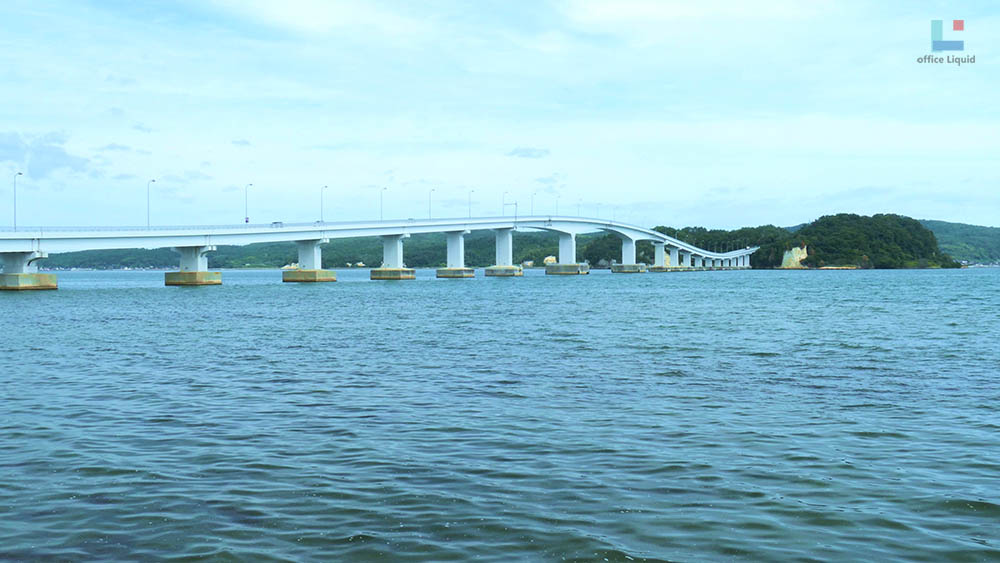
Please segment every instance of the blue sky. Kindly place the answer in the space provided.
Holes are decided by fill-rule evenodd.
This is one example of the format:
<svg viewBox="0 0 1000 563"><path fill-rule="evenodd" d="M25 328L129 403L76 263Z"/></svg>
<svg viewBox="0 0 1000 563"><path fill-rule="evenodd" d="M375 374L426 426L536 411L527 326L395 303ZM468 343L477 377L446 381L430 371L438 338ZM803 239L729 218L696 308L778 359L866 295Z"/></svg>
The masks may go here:
<svg viewBox="0 0 1000 563"><path fill-rule="evenodd" d="M7 0L0 5L0 167L0 222L10 224L13 172L25 172L18 180L18 222L22 225L136 225L145 223L146 180L156 178L151 195L153 224L222 224L243 219L243 186L251 182L249 204L253 222L318 220L321 185L326 185L326 220L376 219L380 188L385 186L385 217L425 217L431 188L434 216L463 216L472 193L474 215L500 214L503 194L527 214L534 196L534 212L595 215L649 225L732 227L763 224L794 225L834 212L896 212L911 216L1000 226L999 16L993 3L612 0L365 2L326 0L228 0L155 3ZM965 19L965 32L945 31L946 39L963 39L975 65L919 64L916 59L930 53L930 19Z"/></svg>

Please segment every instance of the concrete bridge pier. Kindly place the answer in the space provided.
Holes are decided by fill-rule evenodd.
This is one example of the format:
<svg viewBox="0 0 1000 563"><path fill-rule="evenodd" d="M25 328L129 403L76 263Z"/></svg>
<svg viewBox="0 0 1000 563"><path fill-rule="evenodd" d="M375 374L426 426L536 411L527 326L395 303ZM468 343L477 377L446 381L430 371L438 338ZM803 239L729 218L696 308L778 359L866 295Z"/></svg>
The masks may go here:
<svg viewBox="0 0 1000 563"><path fill-rule="evenodd" d="M437 278L471 278L475 276L474 269L465 267L464 258L465 253L464 240L464 236L471 231L466 230L446 232L447 242L447 264L445 268L439 268L436 273Z"/></svg>
<svg viewBox="0 0 1000 563"><path fill-rule="evenodd" d="M576 259L576 242L574 233L559 232L559 252L558 263L546 265L546 275L576 275L589 274L589 265L578 263Z"/></svg>
<svg viewBox="0 0 1000 563"><path fill-rule="evenodd" d="M282 282L333 282L337 280L335 272L322 269L322 255L321 244L329 243L329 239L297 240L299 269L282 271Z"/></svg>
<svg viewBox="0 0 1000 563"><path fill-rule="evenodd" d="M671 269L671 265L677 263L673 261L668 262L665 244L664 242L654 241L654 264L648 268L648 272L665 272ZM671 253L672 255L676 249L671 249Z"/></svg>
<svg viewBox="0 0 1000 563"><path fill-rule="evenodd" d="M221 273L208 271L206 253L216 250L216 246L212 245L201 246L179 247L172 249L180 254L180 272L165 272L165 286L191 286L218 285L222 284Z"/></svg>
<svg viewBox="0 0 1000 563"><path fill-rule="evenodd" d="M706 262L710 262L710 260L705 259L700 256L691 256L692 263L692 267L698 269L702 268L706 266Z"/></svg>
<svg viewBox="0 0 1000 563"><path fill-rule="evenodd" d="M485 269L485 275L492 277L516 277L523 276L523 269L519 266L513 265L513 253L512 236L513 228L503 228L495 230L495 238L496 264Z"/></svg>
<svg viewBox="0 0 1000 563"><path fill-rule="evenodd" d="M410 268L406 268L403 259L403 239L409 237L409 234L399 234L397 235L388 235L382 236L383 242L383 262L380 268L372 269L370 273L370 279L375 280L410 280L415 279L415 270Z"/></svg>
<svg viewBox="0 0 1000 563"><path fill-rule="evenodd" d="M2 259L3 272L0 276L0 290L18 291L23 290L52 290L57 289L57 279L55 274L46 274L38 273L36 261L48 257L47 253L35 251L27 252L8 252L0 253L0 259Z"/></svg>
<svg viewBox="0 0 1000 563"><path fill-rule="evenodd" d="M635 240L624 235L619 235L622 240L622 260L620 264L612 264L611 269L612 273L645 273L647 269L645 264L638 264L636 261L636 247Z"/></svg>
<svg viewBox="0 0 1000 563"><path fill-rule="evenodd" d="M692 269L692 253L684 251L679 251L679 264L681 268L688 269Z"/></svg>

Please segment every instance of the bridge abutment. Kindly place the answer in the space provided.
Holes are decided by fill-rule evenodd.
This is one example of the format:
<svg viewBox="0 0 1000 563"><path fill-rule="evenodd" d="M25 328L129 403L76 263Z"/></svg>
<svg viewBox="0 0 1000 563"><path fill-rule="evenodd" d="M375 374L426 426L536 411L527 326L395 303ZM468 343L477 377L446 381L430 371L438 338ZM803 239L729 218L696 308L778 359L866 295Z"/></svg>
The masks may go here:
<svg viewBox="0 0 1000 563"><path fill-rule="evenodd" d="M320 245L329 242L329 239L306 240L296 241L298 249L298 269L282 270L282 282L302 282L306 283L325 282L333 282L337 280L335 272L322 269L322 250Z"/></svg>
<svg viewBox="0 0 1000 563"><path fill-rule="evenodd" d="M0 290L12 291L31 290L54 290L58 288L56 274L39 273L35 261L48 257L47 253L35 251L29 252L10 252L0 253L0 258L2 258L3 272L0 276Z"/></svg>
<svg viewBox="0 0 1000 563"><path fill-rule="evenodd" d="M180 270L176 272L165 272L165 286L193 286L218 285L222 284L221 273L208 271L206 253L216 250L216 246L212 245L201 246L179 247L173 249L180 254Z"/></svg>
<svg viewBox="0 0 1000 563"><path fill-rule="evenodd" d="M470 232L467 229L462 231L454 231L446 233L447 241L447 260L445 268L439 268L436 273L436 277L450 279L459 278L471 278L475 276L474 269L465 267L464 259L465 255L464 236Z"/></svg>
<svg viewBox="0 0 1000 563"><path fill-rule="evenodd" d="M382 237L383 241L383 261L382 266L371 270L370 275L370 279L375 280L411 280L415 279L415 270L410 268L406 268L403 259L403 239L410 235L405 234L397 235L386 235Z"/></svg>
<svg viewBox="0 0 1000 563"><path fill-rule="evenodd" d="M589 265L585 264L581 264L576 261L576 235L572 233L559 232L559 262L555 264L550 264L546 266L546 275L578 275L589 274Z"/></svg>
<svg viewBox="0 0 1000 563"><path fill-rule="evenodd" d="M513 251L512 236L513 228L503 228L499 229L495 229L495 264L485 269L485 275L491 277L518 277L523 276L523 269L519 266L513 265Z"/></svg>
<svg viewBox="0 0 1000 563"><path fill-rule="evenodd" d="M636 245L635 240L624 235L620 235L622 242L622 260L620 264L612 264L611 269L612 273L645 273L647 269L646 265L637 263L636 258Z"/></svg>

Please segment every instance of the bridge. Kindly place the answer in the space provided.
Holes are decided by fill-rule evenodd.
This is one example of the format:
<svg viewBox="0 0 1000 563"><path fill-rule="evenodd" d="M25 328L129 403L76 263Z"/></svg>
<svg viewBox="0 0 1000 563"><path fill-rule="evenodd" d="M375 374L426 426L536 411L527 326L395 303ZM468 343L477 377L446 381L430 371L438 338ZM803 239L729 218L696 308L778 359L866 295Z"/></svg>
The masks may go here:
<svg viewBox="0 0 1000 563"><path fill-rule="evenodd" d="M725 253L712 252L652 230L619 222L593 218L562 216L495 217L355 222L324 222L289 224L199 226L181 227L34 228L0 231L0 257L4 266L0 278L0 290L56 289L57 283L55 274L38 272L38 262L52 253L88 250L138 248L172 248L179 253L179 271L165 273L165 285L216 285L221 283L221 272L209 272L206 255L220 245L241 245L270 242L295 242L298 247L299 269L283 271L283 282L313 282L336 281L336 273L322 268L321 245L335 238L381 237L383 244L383 261L380 267L371 269L371 280L415 279L414 270L406 267L403 257L403 240L413 234L445 233L447 238L447 266L436 271L440 278L474 277L474 270L465 266L464 236L472 231L489 230L495 233L496 263L485 270L486 276L511 277L523 275L521 266L513 264L513 230L549 231L559 234L558 263L546 265L546 275L578 275L589 273L589 265L578 263L576 256L576 237L581 234L601 231L616 234L622 241L621 263L611 265L614 273L633 273L750 268L750 256L758 247L749 247ZM636 262L636 244L640 241L650 241L654 246L654 264L648 266Z"/></svg>

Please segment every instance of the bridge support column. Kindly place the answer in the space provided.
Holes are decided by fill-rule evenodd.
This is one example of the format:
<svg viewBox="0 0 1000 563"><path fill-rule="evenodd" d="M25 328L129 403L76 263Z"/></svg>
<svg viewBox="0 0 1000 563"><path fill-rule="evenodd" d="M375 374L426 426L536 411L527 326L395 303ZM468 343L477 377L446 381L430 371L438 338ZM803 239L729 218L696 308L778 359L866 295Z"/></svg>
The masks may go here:
<svg viewBox="0 0 1000 563"><path fill-rule="evenodd" d="M209 272L207 264L207 253L216 250L216 246L212 245L204 246L180 247L173 249L180 253L180 272L165 272L165 286L191 286L218 285L222 283L221 272Z"/></svg>
<svg viewBox="0 0 1000 563"><path fill-rule="evenodd" d="M370 279L375 280L410 280L415 279L415 270L405 267L403 260L403 238L410 236L405 234L398 235L387 235L382 237L383 241L383 262L380 268L372 269L370 273Z"/></svg>
<svg viewBox="0 0 1000 563"><path fill-rule="evenodd" d="M523 271L521 267L513 265L513 261L512 228L495 229L495 238L496 264L485 269L485 275L491 277L516 277L523 276Z"/></svg>
<svg viewBox="0 0 1000 563"><path fill-rule="evenodd" d="M464 244L464 236L470 232L466 230L446 233L447 239L447 267L438 269L435 275L439 278L471 278L475 276L474 269L465 267L464 260L465 249Z"/></svg>
<svg viewBox="0 0 1000 563"><path fill-rule="evenodd" d="M669 270L670 266L673 262L668 263L666 253L665 243L656 241L653 242L654 248L654 264L648 268L648 272L664 272Z"/></svg>
<svg viewBox="0 0 1000 563"><path fill-rule="evenodd" d="M622 240L622 260L621 264L612 264L611 269L612 273L645 273L647 269L645 264L640 264L636 263L636 248L635 241L629 237L621 236Z"/></svg>
<svg viewBox="0 0 1000 563"><path fill-rule="evenodd" d="M576 245L575 234L571 233L559 233L559 262L555 264L550 264L546 266L546 275L574 275L589 274L589 265L577 263L576 258Z"/></svg>
<svg viewBox="0 0 1000 563"><path fill-rule="evenodd" d="M0 253L0 258L2 258L3 272L0 276L0 291L8 290L12 291L27 290L52 290L57 289L57 282L56 275L38 273L36 261L47 257L47 253L32 251L30 252L10 252Z"/></svg>
<svg viewBox="0 0 1000 563"><path fill-rule="evenodd" d="M750 268L750 254L746 254L741 257L741 267L746 268Z"/></svg>
<svg viewBox="0 0 1000 563"><path fill-rule="evenodd" d="M701 268L705 267L706 261L707 260L700 256L691 256L692 262L692 268Z"/></svg>
<svg viewBox="0 0 1000 563"><path fill-rule="evenodd" d="M679 264L681 268L688 269L692 269L692 254L688 252L684 251L679 251Z"/></svg>
<svg viewBox="0 0 1000 563"><path fill-rule="evenodd" d="M336 272L322 269L322 253L320 245L329 242L329 238L312 240L296 241L298 248L298 259L299 269L282 271L282 282L336 282Z"/></svg>
<svg viewBox="0 0 1000 563"><path fill-rule="evenodd" d="M681 266L679 254L679 249L673 246L670 250L670 256L669 267L672 269L679 269Z"/></svg>

